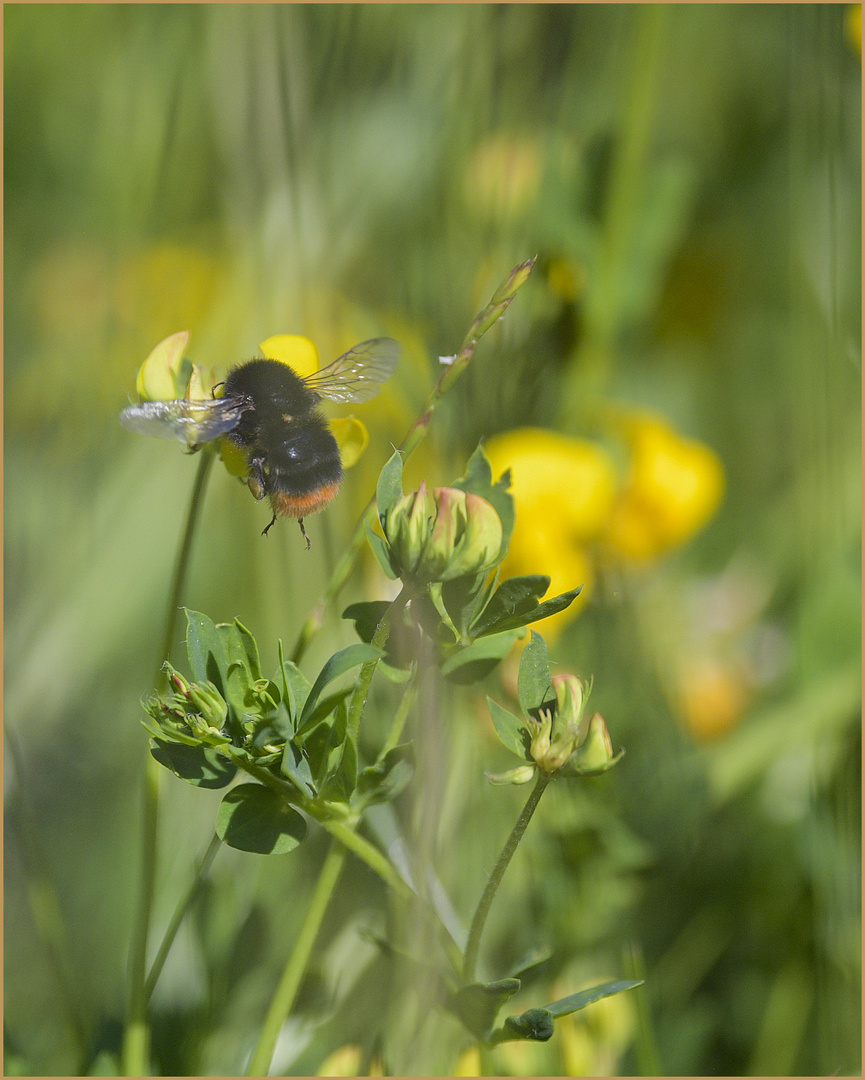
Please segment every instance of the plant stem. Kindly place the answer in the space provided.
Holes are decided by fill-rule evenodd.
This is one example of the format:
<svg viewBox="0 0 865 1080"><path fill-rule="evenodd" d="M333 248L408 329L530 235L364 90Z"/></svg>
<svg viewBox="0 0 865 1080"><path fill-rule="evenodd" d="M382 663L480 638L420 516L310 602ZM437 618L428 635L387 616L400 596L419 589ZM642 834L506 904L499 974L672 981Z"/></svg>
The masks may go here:
<svg viewBox="0 0 865 1080"><path fill-rule="evenodd" d="M185 894L178 904L160 945L146 980L145 992L149 1002L181 923L186 914L199 893L208 874L213 861L222 844L218 836L214 835Z"/></svg>
<svg viewBox="0 0 865 1080"><path fill-rule="evenodd" d="M514 268L496 292L489 303L473 322L454 361L446 366L426 402L421 413L398 447L406 461L425 435L437 405L465 371L482 336L503 314L534 266L536 258L532 258ZM335 567L322 599L312 612L302 629L291 657L294 663L299 663L311 640L322 624L324 613L348 579L366 539L366 529L372 525L376 515L376 504L374 496L362 512L346 550Z"/></svg>
<svg viewBox="0 0 865 1080"><path fill-rule="evenodd" d="M410 710L417 694L417 667L413 665L410 676L395 714L390 729L378 755L378 761L381 762L388 753L398 745Z"/></svg>
<svg viewBox="0 0 865 1080"><path fill-rule="evenodd" d="M146 762L142 798L141 874L138 903L130 953L128 1009L122 1049L123 1074L129 1076L149 1076L149 1030L147 1020L147 1009L149 998L146 969L148 938L155 886L161 766L148 752ZM164 677L162 664L170 652L175 632L177 611L185 584L193 540L214 455L211 450L206 450L200 458L176 565L166 616L166 626L156 679L157 686Z"/></svg>
<svg viewBox="0 0 865 1080"><path fill-rule="evenodd" d="M363 710L374 674L378 664L377 658L362 665L361 670L350 701L347 724L349 733L356 741L358 734ZM409 599L410 594L404 585L398 595L385 611L371 640L372 646L383 651L388 639L394 618L399 616Z"/></svg>
<svg viewBox="0 0 865 1080"><path fill-rule="evenodd" d="M292 1008L316 938L345 859L346 848L334 839L331 844L301 927L266 1016L257 1044L250 1059L246 1072L247 1076L266 1076L271 1062L281 1027Z"/></svg>
<svg viewBox="0 0 865 1080"><path fill-rule="evenodd" d="M544 792L551 777L539 771L534 788L503 849L489 879L476 909L471 925L463 963L463 981L467 984L474 981L481 937L488 914L501 881Z"/></svg>
<svg viewBox="0 0 865 1080"><path fill-rule="evenodd" d="M160 679L162 676L162 664L170 655L176 632L176 626L191 553L192 545L200 514L207 482L216 456L214 451L208 446L201 454L188 510L186 526L177 559L172 590L170 595L166 618L166 629L159 661Z"/></svg>

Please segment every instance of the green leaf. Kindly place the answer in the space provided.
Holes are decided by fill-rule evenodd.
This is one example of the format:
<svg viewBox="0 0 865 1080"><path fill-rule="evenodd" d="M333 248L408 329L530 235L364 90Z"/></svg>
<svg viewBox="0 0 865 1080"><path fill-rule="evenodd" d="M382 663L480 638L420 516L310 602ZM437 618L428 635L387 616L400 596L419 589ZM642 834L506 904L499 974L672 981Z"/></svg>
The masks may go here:
<svg viewBox="0 0 865 1080"><path fill-rule="evenodd" d="M227 671L227 660L225 656L222 638L216 626L207 616L189 609L185 609L187 624L187 653L191 672L195 682L212 682L225 697L224 679Z"/></svg>
<svg viewBox="0 0 865 1080"><path fill-rule="evenodd" d="M508 579L499 587L481 616L471 628L472 637L477 637L527 625L547 617L568 607L581 591L582 585L539 604L540 598L549 586L550 579L544 575L529 575Z"/></svg>
<svg viewBox="0 0 865 1080"><path fill-rule="evenodd" d="M253 681L259 681L263 678L257 644L253 634L235 617L234 624L241 647L246 657L246 666L250 673Z"/></svg>
<svg viewBox="0 0 865 1080"><path fill-rule="evenodd" d="M305 745L305 739L312 730L335 711L339 705L352 691L353 687L349 686L321 697L305 722L304 731L298 734L296 738L299 745Z"/></svg>
<svg viewBox="0 0 865 1080"><path fill-rule="evenodd" d="M469 460L464 477L454 482L453 487L481 496L492 504L502 522L503 537L497 560L503 559L508 549L515 521L515 508L513 498L509 492L511 480L509 469L493 484L490 464L480 443Z"/></svg>
<svg viewBox="0 0 865 1080"><path fill-rule="evenodd" d="M343 611L342 618L352 620L355 625L355 630L359 638L366 643L370 643L381 620L385 613L391 606L391 601L379 601L358 602L350 605Z"/></svg>
<svg viewBox="0 0 865 1080"><path fill-rule="evenodd" d="M498 587L481 616L471 628L472 637L477 637L524 625L523 616L538 607L539 601L549 587L550 579L547 575L528 575L507 579Z"/></svg>
<svg viewBox="0 0 865 1080"><path fill-rule="evenodd" d="M306 835L307 827L305 819L274 791L257 783L246 783L233 788L223 799L217 815L216 834L228 845L236 849L261 854L284 854L296 848Z"/></svg>
<svg viewBox="0 0 865 1080"><path fill-rule="evenodd" d="M523 720L502 707L491 698L487 696L487 701L496 731L502 744L517 756L526 761L531 760L529 750L531 738Z"/></svg>
<svg viewBox="0 0 865 1080"><path fill-rule="evenodd" d="M390 549L386 541L371 529L367 528L367 538L371 548L378 562L386 576L391 580L396 580L399 576L397 571L394 567L390 557Z"/></svg>
<svg viewBox="0 0 865 1080"><path fill-rule="evenodd" d="M307 696L297 727L297 734L301 735L313 713L319 697L325 686L352 668L381 657L381 651L364 642L346 647L334 654L325 664Z"/></svg>
<svg viewBox="0 0 865 1080"><path fill-rule="evenodd" d="M392 508L402 496L402 478L403 464L402 453L396 449L381 471L376 488L376 503L380 520L384 521Z"/></svg>
<svg viewBox="0 0 865 1080"><path fill-rule="evenodd" d="M393 622L387 639L383 661L402 672L409 668L418 651L419 637L417 628L404 607ZM356 634L363 642L370 643L383 616L392 606L390 601L371 601L352 604L343 611L342 617L354 621ZM405 674L400 674L399 679L403 679ZM383 671L383 663L378 668Z"/></svg>
<svg viewBox="0 0 865 1080"><path fill-rule="evenodd" d="M344 732L341 745L330 755L331 761L327 776L320 787L320 798L333 802L348 803L356 787L358 767L358 755L355 737L351 732Z"/></svg>
<svg viewBox="0 0 865 1080"><path fill-rule="evenodd" d="M462 987L452 995L447 1003L448 1009L459 1018L466 1028L478 1039L484 1039L494 1023L502 1004L520 990L520 981L516 979L505 979L486 984L475 983Z"/></svg>
<svg viewBox="0 0 865 1080"><path fill-rule="evenodd" d="M534 1041L548 1041L552 1036L554 1029L554 1018L547 1009L532 1008L517 1016L510 1016L506 1018L502 1029L495 1033L492 1041L497 1042L520 1039Z"/></svg>
<svg viewBox="0 0 865 1080"><path fill-rule="evenodd" d="M530 640L523 651L518 678L518 695L521 707L526 715L545 707L549 708L553 704L554 698L546 643L540 635L532 631Z"/></svg>
<svg viewBox="0 0 865 1080"><path fill-rule="evenodd" d="M426 593L412 599L411 604L411 615L428 637L440 646L445 648L453 646L458 640L455 628L450 625L450 618L447 614L441 601L440 585L434 583Z"/></svg>
<svg viewBox="0 0 865 1080"><path fill-rule="evenodd" d="M460 646L448 655L441 666L441 674L457 685L469 685L480 680L490 673L504 657L508 655L515 641L519 635L519 631L511 631L479 639L466 646Z"/></svg>
<svg viewBox="0 0 865 1080"><path fill-rule="evenodd" d="M283 688L284 701L294 729L296 729L298 718L306 703L311 687L307 678L294 662L284 660L280 651L281 672Z"/></svg>
<svg viewBox="0 0 865 1080"><path fill-rule="evenodd" d="M360 810L371 805L394 800L407 785L414 771L414 755L412 743L405 743L392 748L381 761L362 770L358 776L355 797L355 802Z"/></svg>
<svg viewBox="0 0 865 1080"><path fill-rule="evenodd" d="M523 983L525 980L524 976L528 973L534 971L549 960L553 955L553 950L548 946L539 946L534 948L520 959L514 966L510 972L510 977L515 978L519 978Z"/></svg>
<svg viewBox="0 0 865 1080"><path fill-rule="evenodd" d="M456 629L462 637L467 637L469 628L483 610L495 585L495 577L489 580L487 572L477 575L470 575L445 582L441 584L441 597L443 605Z"/></svg>
<svg viewBox="0 0 865 1080"><path fill-rule="evenodd" d="M241 633L236 624L220 624L216 628L222 642L224 655L226 660L224 697L235 713L238 720L243 721L248 711L261 711L261 706L252 693L256 677L251 670L247 647L249 643ZM262 677L259 670L258 678Z"/></svg>
<svg viewBox="0 0 865 1080"><path fill-rule="evenodd" d="M554 1017L559 1017L567 1015L579 1010L596 1001L634 988L642 984L644 980L619 980L599 985L595 987L575 993L548 1005L544 1008Z"/></svg>
<svg viewBox="0 0 865 1080"><path fill-rule="evenodd" d="M317 791L308 759L298 746L292 742L286 742L281 764L281 771L295 786L303 797L316 797Z"/></svg>
<svg viewBox="0 0 865 1080"><path fill-rule="evenodd" d="M233 779L237 771L237 766L222 754L211 748L170 743L156 739L150 751L155 760L169 769L177 776L192 785L210 789L217 789L227 786Z"/></svg>
<svg viewBox="0 0 865 1080"><path fill-rule="evenodd" d="M581 585L575 588L543 602L539 606L529 613L529 617L524 620L520 625L526 625L530 622L539 621L567 608L582 591L583 586Z"/></svg>

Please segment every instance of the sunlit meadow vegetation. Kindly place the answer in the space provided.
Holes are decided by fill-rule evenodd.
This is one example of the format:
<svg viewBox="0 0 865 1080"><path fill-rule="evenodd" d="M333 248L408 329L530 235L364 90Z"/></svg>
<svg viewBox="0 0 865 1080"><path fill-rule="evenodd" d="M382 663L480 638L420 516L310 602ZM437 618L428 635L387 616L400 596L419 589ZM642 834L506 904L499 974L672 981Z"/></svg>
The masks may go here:
<svg viewBox="0 0 865 1080"><path fill-rule="evenodd" d="M860 1073L860 279L861 8L842 5L35 5L5 6L5 1074L239 1074L748 1075ZM118 412L148 394L138 370L160 341L182 342L173 359L195 362L178 393L206 399L231 366L286 333L311 340L323 365L369 337L399 341L400 365L373 402L326 408L348 428L353 463L333 504L305 520L310 551L292 521L277 521L237 478L245 464L123 431Z"/></svg>

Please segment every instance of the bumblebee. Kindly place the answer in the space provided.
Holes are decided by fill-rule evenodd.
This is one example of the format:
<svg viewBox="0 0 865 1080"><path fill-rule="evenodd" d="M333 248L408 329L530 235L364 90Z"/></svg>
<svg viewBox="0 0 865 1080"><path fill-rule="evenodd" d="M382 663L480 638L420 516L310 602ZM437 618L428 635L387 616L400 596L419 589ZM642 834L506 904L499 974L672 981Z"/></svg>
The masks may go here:
<svg viewBox="0 0 865 1080"><path fill-rule="evenodd" d="M248 465L247 485L257 501L268 496L274 516L263 531L266 535L279 516L296 518L309 548L303 517L322 510L336 495L344 475L337 443L317 405L322 398L344 403L359 403L373 398L396 367L400 347L391 338L377 338L362 342L313 375L301 377L285 362L266 358L249 360L234 367L223 382L221 396L210 400L186 400L146 402L125 408L119 417L123 427L136 433L179 439L194 450L201 444L222 436L242 450Z"/></svg>

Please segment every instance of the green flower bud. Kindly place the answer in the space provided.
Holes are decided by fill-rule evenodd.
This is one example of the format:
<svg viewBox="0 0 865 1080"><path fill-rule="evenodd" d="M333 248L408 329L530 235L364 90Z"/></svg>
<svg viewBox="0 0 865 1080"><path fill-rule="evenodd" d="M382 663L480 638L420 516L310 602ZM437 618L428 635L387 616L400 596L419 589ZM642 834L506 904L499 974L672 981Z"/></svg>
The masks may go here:
<svg viewBox="0 0 865 1080"><path fill-rule="evenodd" d="M580 729L585 701L583 682L578 677L567 674L554 676L552 681L556 699L556 707L551 736L551 744L545 760L546 771L553 772L561 768L571 756L578 745L580 737Z"/></svg>
<svg viewBox="0 0 865 1080"><path fill-rule="evenodd" d="M413 577L421 560L429 535L430 525L436 515L435 501L422 482L418 491L402 496L387 515L385 530L394 563L399 568L401 575Z"/></svg>
<svg viewBox="0 0 865 1080"><path fill-rule="evenodd" d="M528 723L529 729L532 734L532 741L530 747L530 755L546 772L553 771L545 767L546 758L550 751L551 742L552 714L547 709L539 712L539 719L529 718Z"/></svg>
<svg viewBox="0 0 865 1080"><path fill-rule="evenodd" d="M486 773L487 778L490 783L500 785L506 784L521 785L527 783L533 779L536 774L536 770L535 766L526 764L499 774Z"/></svg>
<svg viewBox="0 0 865 1080"><path fill-rule="evenodd" d="M422 482L418 491L404 496L395 503L383 522L393 564L402 578L418 585L447 581L472 574L477 574L492 567L499 555L503 538L502 523L494 507L482 497L453 488L437 488L430 493Z"/></svg>
<svg viewBox="0 0 865 1080"><path fill-rule="evenodd" d="M586 737L568 764L568 771L578 775L596 775L606 771L618 761L622 754L614 755L610 734L603 719L599 713L595 713L590 720Z"/></svg>
<svg viewBox="0 0 865 1080"><path fill-rule="evenodd" d="M211 684L193 684L189 689L187 697L192 704L200 714L202 719L208 728L220 731L224 725L227 717L228 709L226 702L216 689Z"/></svg>

